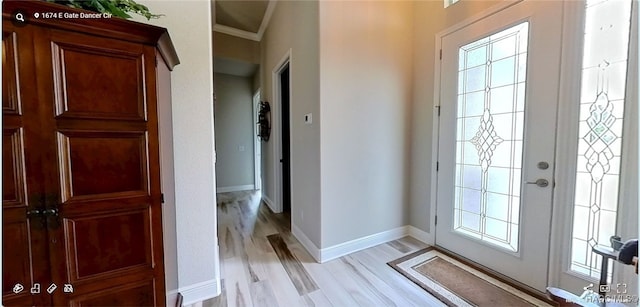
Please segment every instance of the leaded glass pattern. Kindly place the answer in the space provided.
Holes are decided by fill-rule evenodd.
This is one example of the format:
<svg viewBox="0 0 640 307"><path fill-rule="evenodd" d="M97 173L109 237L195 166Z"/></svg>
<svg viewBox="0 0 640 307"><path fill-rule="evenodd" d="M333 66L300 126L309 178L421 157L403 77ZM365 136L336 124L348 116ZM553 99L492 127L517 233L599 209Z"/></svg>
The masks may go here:
<svg viewBox="0 0 640 307"><path fill-rule="evenodd" d="M524 119L524 99L526 75L528 22L524 22L500 32L465 45L459 49L459 60L457 109L456 166L454 216L453 230L513 252L518 252L520 209L520 197Z"/></svg>
<svg viewBox="0 0 640 307"><path fill-rule="evenodd" d="M622 150L622 137L630 22L631 0L593 0L586 2L586 8L579 123L577 166L571 254L571 270L596 278L600 276L601 258L592 252L592 247L599 244L609 245L609 237L615 234L616 227L620 166Z"/></svg>

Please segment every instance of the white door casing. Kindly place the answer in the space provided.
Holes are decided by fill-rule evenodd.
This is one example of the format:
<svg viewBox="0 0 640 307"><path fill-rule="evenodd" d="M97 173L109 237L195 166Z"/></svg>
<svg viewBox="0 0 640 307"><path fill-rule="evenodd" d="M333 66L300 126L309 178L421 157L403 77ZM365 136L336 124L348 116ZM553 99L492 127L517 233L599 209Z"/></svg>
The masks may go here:
<svg viewBox="0 0 640 307"><path fill-rule="evenodd" d="M261 95L261 91L257 90L253 97L252 110L253 108L253 124L252 131L253 129L254 151L254 190L262 190L262 180L261 175L262 171L262 146L261 141L258 137L258 117L260 105Z"/></svg>

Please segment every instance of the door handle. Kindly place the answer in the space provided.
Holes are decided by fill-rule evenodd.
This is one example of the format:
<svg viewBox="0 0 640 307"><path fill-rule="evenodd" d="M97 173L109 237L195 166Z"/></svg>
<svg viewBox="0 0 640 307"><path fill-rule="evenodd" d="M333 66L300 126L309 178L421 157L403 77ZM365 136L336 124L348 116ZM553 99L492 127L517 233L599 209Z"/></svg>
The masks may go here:
<svg viewBox="0 0 640 307"><path fill-rule="evenodd" d="M28 210L26 213L28 219L35 217L40 216L42 215L42 211L38 209L31 209L33 210Z"/></svg>
<svg viewBox="0 0 640 307"><path fill-rule="evenodd" d="M538 179L534 182L525 182L528 184L534 184L538 186L539 187L547 187L549 185L549 181L545 179Z"/></svg>
<svg viewBox="0 0 640 307"><path fill-rule="evenodd" d="M59 213L57 206L56 207L47 209L43 211L42 212L43 217L44 216L47 221L48 226L53 229L57 229L60 226Z"/></svg>
<svg viewBox="0 0 640 307"><path fill-rule="evenodd" d="M50 208L52 209L47 209L42 212L43 215L46 216L52 216L57 217L59 214L59 212L57 208Z"/></svg>
<svg viewBox="0 0 640 307"><path fill-rule="evenodd" d="M34 205L36 208L26 210L26 216L29 220L33 220L35 218L39 218L42 228L47 228L47 226L54 228L60 227L59 214L59 207L57 199L58 199L57 195L49 195L37 194L30 197L30 203Z"/></svg>

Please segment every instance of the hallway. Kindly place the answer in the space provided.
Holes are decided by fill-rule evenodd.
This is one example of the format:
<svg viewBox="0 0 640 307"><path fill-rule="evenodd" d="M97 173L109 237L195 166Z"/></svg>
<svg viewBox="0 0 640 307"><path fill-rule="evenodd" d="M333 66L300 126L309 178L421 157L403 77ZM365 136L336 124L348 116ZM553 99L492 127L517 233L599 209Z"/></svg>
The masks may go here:
<svg viewBox="0 0 640 307"><path fill-rule="evenodd" d="M297 240L290 233L288 217L282 214L273 214L260 200L260 195L255 192L233 192L217 194L218 228L220 247L222 294L218 297L188 306L191 307L234 306L418 306L439 306L443 304L389 267L386 263L427 246L412 238L408 237L360 251L322 264L316 263Z"/></svg>

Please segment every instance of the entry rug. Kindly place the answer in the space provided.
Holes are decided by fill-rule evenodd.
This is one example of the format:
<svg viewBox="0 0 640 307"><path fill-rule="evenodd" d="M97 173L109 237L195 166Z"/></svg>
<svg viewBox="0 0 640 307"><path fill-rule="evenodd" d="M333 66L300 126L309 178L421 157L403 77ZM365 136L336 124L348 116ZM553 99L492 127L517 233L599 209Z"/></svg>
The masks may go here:
<svg viewBox="0 0 640 307"><path fill-rule="evenodd" d="M444 254L431 246L388 263L394 269L449 306L553 306L549 303L525 293L483 272Z"/></svg>

